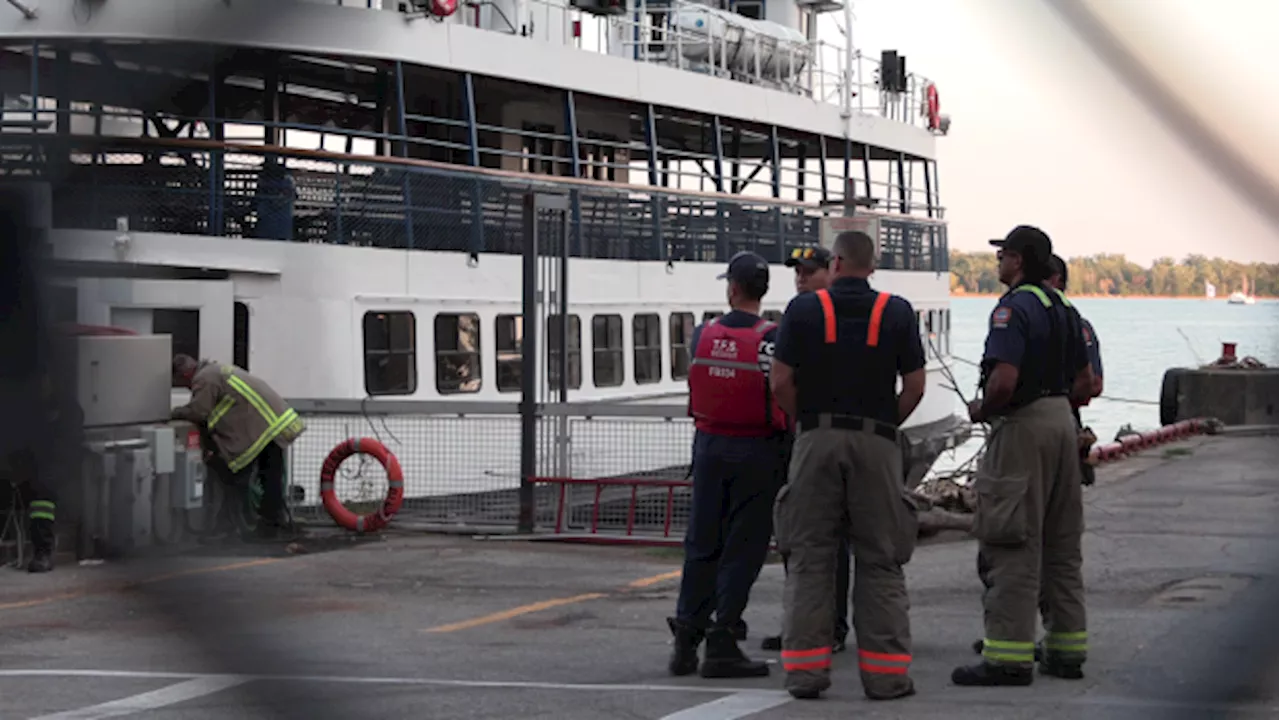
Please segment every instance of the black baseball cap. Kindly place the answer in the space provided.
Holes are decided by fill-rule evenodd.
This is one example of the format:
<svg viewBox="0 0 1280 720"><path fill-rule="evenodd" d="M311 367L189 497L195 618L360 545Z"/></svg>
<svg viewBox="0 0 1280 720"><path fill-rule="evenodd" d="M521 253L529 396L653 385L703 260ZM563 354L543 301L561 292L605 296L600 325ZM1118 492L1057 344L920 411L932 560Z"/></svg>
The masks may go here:
<svg viewBox="0 0 1280 720"><path fill-rule="evenodd" d="M1011 230L1003 239L991 240L989 244L1006 251L1016 253L1022 257L1024 264L1028 265L1047 273L1051 271L1052 243L1048 235L1038 228L1026 225L1020 225Z"/></svg>
<svg viewBox="0 0 1280 720"><path fill-rule="evenodd" d="M761 256L751 251L742 251L732 257L725 272L716 277L722 280L726 279L744 285L757 285L762 284L767 287L770 276L768 262Z"/></svg>
<svg viewBox="0 0 1280 720"><path fill-rule="evenodd" d="M784 263L786 267L794 267L802 265L810 270L823 269L829 268L832 255L830 251L820 245L801 248L795 248Z"/></svg>
<svg viewBox="0 0 1280 720"><path fill-rule="evenodd" d="M1049 275L1059 275L1064 286L1068 279L1068 267L1066 262L1058 254L1052 254L1049 267Z"/></svg>

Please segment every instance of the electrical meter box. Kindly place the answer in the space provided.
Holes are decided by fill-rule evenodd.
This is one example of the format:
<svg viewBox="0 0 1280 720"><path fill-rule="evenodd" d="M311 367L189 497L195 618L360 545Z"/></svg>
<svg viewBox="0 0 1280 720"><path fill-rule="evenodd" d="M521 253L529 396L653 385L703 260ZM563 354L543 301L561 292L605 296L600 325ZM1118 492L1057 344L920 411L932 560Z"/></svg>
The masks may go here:
<svg viewBox="0 0 1280 720"><path fill-rule="evenodd" d="M65 339L72 344L77 367L74 375L76 396L84 413L86 427L157 423L166 423L170 418L172 345L170 335L165 334L126 336L79 336Z"/></svg>
<svg viewBox="0 0 1280 720"><path fill-rule="evenodd" d="M204 506L204 486L207 468L202 460L200 448L190 449L180 446L174 453L174 467L171 478L170 504L173 509L182 510L198 510Z"/></svg>

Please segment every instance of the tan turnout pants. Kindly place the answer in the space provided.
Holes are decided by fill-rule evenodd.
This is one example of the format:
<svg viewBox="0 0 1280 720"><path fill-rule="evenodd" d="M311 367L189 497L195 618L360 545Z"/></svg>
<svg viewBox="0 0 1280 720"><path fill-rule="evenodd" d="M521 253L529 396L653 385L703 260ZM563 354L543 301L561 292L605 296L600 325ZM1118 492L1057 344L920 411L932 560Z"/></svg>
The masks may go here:
<svg viewBox="0 0 1280 720"><path fill-rule="evenodd" d="M1076 424L1066 397L1048 397L1036 401L993 423L991 439L974 482L978 505L972 534L979 540L978 572L984 586L984 660L994 664L1030 666L1033 662L1038 609L1044 609L1045 653L1072 662L1084 662L1087 646L1081 543L1083 524L1081 481Z"/></svg>
<svg viewBox="0 0 1280 720"><path fill-rule="evenodd" d="M902 452L894 442L869 432L822 427L804 432L796 439L787 483L775 501L775 528L779 549L788 562L784 594L783 662L787 689L820 691L828 688L833 639L835 570L840 534L848 534L853 554L853 621L861 680L867 696L897 697L910 685L911 642L908 599L902 567L911 557L918 531L915 517L902 492Z"/></svg>

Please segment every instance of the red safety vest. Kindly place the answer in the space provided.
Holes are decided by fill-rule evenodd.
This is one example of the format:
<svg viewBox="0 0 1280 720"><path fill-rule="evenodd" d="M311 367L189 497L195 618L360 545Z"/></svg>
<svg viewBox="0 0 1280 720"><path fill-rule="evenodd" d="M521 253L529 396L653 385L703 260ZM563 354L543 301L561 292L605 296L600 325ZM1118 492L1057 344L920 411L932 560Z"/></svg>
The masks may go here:
<svg viewBox="0 0 1280 720"><path fill-rule="evenodd" d="M690 411L698 430L712 434L741 437L767 437L789 429L789 420L773 399L769 388L767 373L759 367L759 348L765 335L776 324L763 319L750 328L729 328L713 319L703 329L691 363L689 379L690 395Z"/></svg>

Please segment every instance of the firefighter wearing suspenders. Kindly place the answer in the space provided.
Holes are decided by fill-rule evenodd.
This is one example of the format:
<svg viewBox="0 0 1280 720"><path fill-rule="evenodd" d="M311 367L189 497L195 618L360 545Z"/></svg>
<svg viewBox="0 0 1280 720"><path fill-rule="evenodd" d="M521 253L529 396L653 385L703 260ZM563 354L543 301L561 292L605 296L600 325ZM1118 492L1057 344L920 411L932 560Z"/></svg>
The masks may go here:
<svg viewBox="0 0 1280 720"><path fill-rule="evenodd" d="M696 429L692 461L693 495L685 546L685 559L676 616L667 620L675 642L668 670L675 675L687 675L699 669L698 648L705 638L706 646L700 674L707 679L768 676L768 664L746 658L734 635L767 554L772 532L772 503L785 478L785 455L790 443L789 421L773 400L768 381L776 326L760 317L760 300L768 290L769 266L761 256L745 251L734 256L721 279L727 279L731 312L696 329L690 345L694 350L688 378L690 410Z"/></svg>
<svg viewBox="0 0 1280 720"><path fill-rule="evenodd" d="M969 412L972 421L991 423L988 444L974 482L977 502L972 533L979 541L978 572L985 589L983 600L985 637L981 646L982 662L953 670L952 682L967 686L1031 685L1038 611L1042 609L1046 630L1040 666L1043 673L1065 678L1081 679L1087 646L1081 543L1084 522L1077 428L1071 406L1088 398L1093 386L1093 374L1079 316L1062 294L1044 283L1051 274L1052 243L1046 234L1037 228L1021 225L997 242L1000 280L1010 288L991 314L981 370L982 399L971 402Z"/></svg>
<svg viewBox="0 0 1280 720"><path fill-rule="evenodd" d="M832 249L833 282L829 290L800 295L791 301L782 319L771 380L778 402L796 419L797 433L787 483L776 500L775 521L779 550L787 559L782 660L788 691L796 698L816 698L830 686L836 559L841 534L849 536L854 556L853 625L861 680L865 694L872 699L890 699L912 695L910 626L903 565L912 557L918 524L902 490L903 467L898 428L922 400L925 385L924 354L913 307L905 299L873 290L867 280L877 264L876 241L860 231L838 234ZM897 376L903 377L902 395L895 394Z"/></svg>

